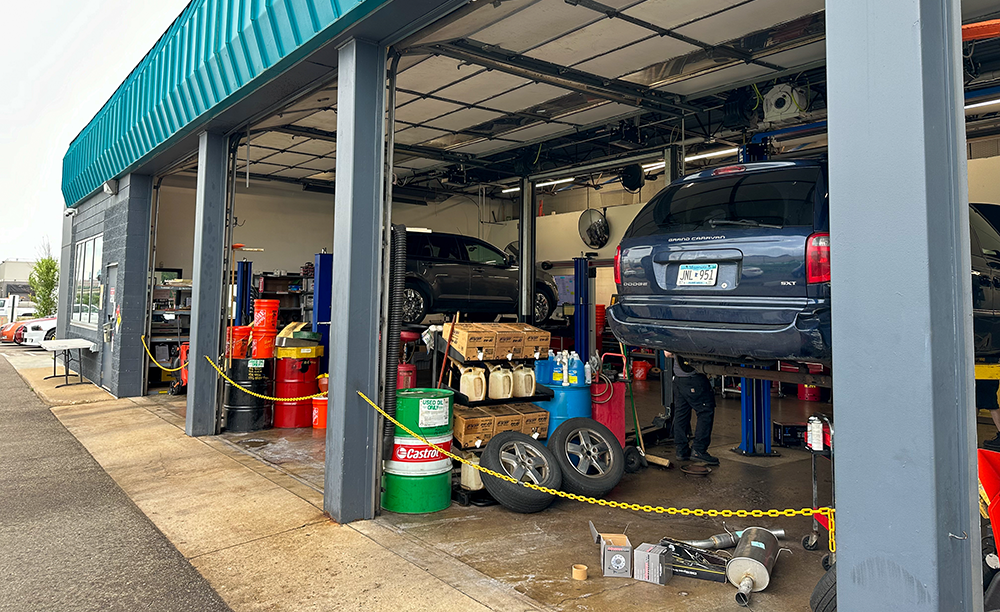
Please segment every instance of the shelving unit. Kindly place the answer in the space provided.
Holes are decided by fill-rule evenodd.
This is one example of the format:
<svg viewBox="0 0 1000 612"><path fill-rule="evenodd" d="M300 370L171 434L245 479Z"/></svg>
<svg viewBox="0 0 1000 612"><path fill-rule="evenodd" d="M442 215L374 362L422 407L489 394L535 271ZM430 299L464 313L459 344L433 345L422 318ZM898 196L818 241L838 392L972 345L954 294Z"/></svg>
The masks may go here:
<svg viewBox="0 0 1000 612"><path fill-rule="evenodd" d="M446 387L454 392L456 403L470 407L480 407L499 406L507 404L528 403L551 400L554 396L554 392L542 384L536 384L535 395L526 397L514 397L503 399L495 399L487 398L481 401L472 402L456 388L450 385ZM505 357L491 360L482 360L466 359L453 347L450 347L442 367L451 367L447 364L449 359L457 365L478 365L487 370L486 366L490 364L501 364L505 363L514 365L523 363L527 367L534 367L535 358L517 358L509 360ZM444 356L448 340L439 335L435 335L437 352Z"/></svg>
<svg viewBox="0 0 1000 612"><path fill-rule="evenodd" d="M164 367L172 367L173 359L177 356L180 344L189 341L192 293L192 287L188 285L156 285L153 292L153 306L150 330L149 347L155 358L156 363ZM161 372L154 364L149 363L150 372L155 370L161 382L165 382ZM151 383L155 381L151 374Z"/></svg>
<svg viewBox="0 0 1000 612"><path fill-rule="evenodd" d="M279 310L278 323L279 329L289 323L301 321L307 322L312 320L312 306L313 278L298 274L277 275L262 274L255 277L255 285L260 299L279 299Z"/></svg>

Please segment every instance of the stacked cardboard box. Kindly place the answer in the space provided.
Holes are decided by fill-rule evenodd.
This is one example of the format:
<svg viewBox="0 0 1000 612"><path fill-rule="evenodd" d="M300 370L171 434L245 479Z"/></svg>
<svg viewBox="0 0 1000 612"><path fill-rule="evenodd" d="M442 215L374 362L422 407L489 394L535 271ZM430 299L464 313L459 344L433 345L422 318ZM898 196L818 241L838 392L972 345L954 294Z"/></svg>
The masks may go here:
<svg viewBox="0 0 1000 612"><path fill-rule="evenodd" d="M454 334L451 333L452 323L445 323L442 335L445 340L451 336L451 346L464 360L504 360L534 358L536 353L545 354L550 346L550 333L529 325L502 323L460 323L454 325Z"/></svg>
<svg viewBox="0 0 1000 612"><path fill-rule="evenodd" d="M455 405L453 410L454 422L454 437L459 448L470 448L481 447L497 434L506 431L517 431L540 438L545 438L548 426L549 414L543 408L530 404L521 403L501 406L477 408Z"/></svg>
<svg viewBox="0 0 1000 612"><path fill-rule="evenodd" d="M446 323L443 328L442 338L451 340L450 346L465 360L492 360L497 358L495 349L496 343L496 333L474 323L462 323L454 324L454 332L452 333L453 323Z"/></svg>

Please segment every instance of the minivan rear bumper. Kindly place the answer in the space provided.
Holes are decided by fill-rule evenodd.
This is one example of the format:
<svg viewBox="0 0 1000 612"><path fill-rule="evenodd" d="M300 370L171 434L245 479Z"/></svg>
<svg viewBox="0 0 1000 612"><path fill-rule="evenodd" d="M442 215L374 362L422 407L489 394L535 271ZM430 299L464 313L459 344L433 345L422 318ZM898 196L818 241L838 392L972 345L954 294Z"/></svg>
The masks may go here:
<svg viewBox="0 0 1000 612"><path fill-rule="evenodd" d="M607 311L608 322L616 338L627 345L666 350L687 357L734 363L744 363L758 361L797 361L832 365L830 310L823 307L800 312L791 324L767 325L644 319L624 316L621 305L613 305Z"/></svg>

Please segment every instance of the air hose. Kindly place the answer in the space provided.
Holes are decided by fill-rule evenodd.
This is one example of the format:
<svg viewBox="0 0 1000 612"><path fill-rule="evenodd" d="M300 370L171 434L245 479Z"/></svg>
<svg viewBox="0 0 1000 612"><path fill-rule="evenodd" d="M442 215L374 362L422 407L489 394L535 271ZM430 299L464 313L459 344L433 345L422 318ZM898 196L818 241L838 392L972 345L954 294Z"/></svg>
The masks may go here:
<svg viewBox="0 0 1000 612"><path fill-rule="evenodd" d="M384 391L384 405L388 414L395 418L396 410L396 398L402 317L403 296L405 284L406 260L406 226L393 224L391 227L389 292L388 319L386 345L386 387ZM383 441L383 455L386 460L391 456L395 426L387 419L384 424Z"/></svg>

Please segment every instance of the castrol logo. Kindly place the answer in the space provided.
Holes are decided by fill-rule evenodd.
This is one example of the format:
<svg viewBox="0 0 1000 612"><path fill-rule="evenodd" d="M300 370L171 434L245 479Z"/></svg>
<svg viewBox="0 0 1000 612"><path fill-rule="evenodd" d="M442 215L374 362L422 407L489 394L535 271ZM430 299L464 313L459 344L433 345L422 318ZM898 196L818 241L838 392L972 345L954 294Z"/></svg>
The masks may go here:
<svg viewBox="0 0 1000 612"><path fill-rule="evenodd" d="M416 463L431 462L443 460L447 458L445 455L430 447L422 444L416 445L406 445L396 444L393 453L393 459L399 462ZM446 451L450 451L451 441L440 443L436 443L440 447Z"/></svg>

